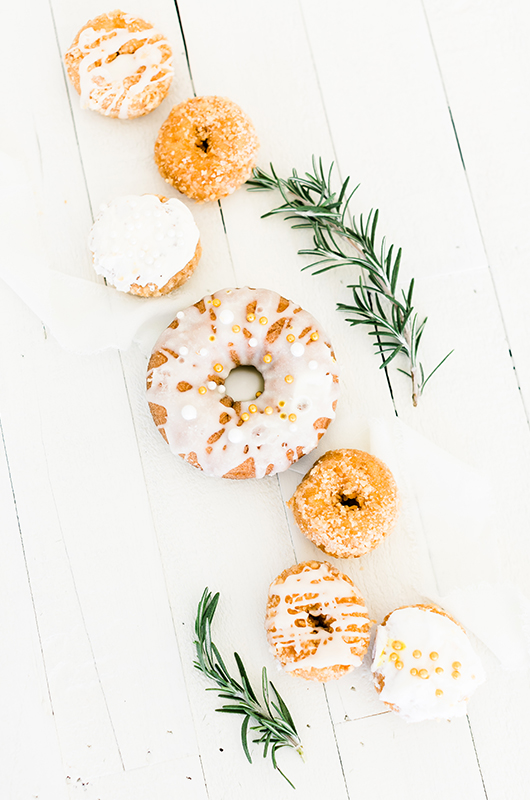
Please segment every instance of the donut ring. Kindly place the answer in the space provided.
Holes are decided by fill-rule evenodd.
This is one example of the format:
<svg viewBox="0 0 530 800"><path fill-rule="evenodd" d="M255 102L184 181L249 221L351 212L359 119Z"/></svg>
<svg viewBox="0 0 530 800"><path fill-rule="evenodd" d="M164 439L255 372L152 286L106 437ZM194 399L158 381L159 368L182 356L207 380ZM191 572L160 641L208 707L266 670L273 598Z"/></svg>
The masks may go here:
<svg viewBox="0 0 530 800"><path fill-rule="evenodd" d="M340 449L326 452L314 465L305 476L288 503L302 532L327 554L339 558L357 557L377 546L396 524L399 508L398 488L388 467L376 457L359 450Z"/></svg>
<svg viewBox="0 0 530 800"><path fill-rule="evenodd" d="M401 607L388 614L378 628L374 644L372 669L375 687L386 706L408 721L419 721L427 719L450 719L465 715L467 699L486 678L480 660L474 651L463 627L441 608L432 603Z"/></svg>
<svg viewBox="0 0 530 800"><path fill-rule="evenodd" d="M197 227L189 210L181 201L148 194L140 196L133 195L116 198L107 205L103 206L90 232L89 247L92 252L95 271L106 279L107 283L122 291L144 297L157 297L167 294L184 283L192 274L200 258L202 251Z"/></svg>
<svg viewBox="0 0 530 800"><path fill-rule="evenodd" d="M338 394L337 365L329 341L314 317L292 302L269 289L222 289L181 312L156 342L149 364L147 376L147 398L155 424L173 452L208 475L233 479L258 478L285 470L295 461L315 448L334 417ZM231 370L240 365L253 365L264 378L264 392L251 401L235 401L226 394L224 383Z"/></svg>
<svg viewBox="0 0 530 800"><path fill-rule="evenodd" d="M213 201L230 194L247 180L255 163L259 144L255 130L249 118L235 103L226 98L214 96L191 98L173 108L168 118L160 129L155 146L155 161L163 178L183 194L200 201Z"/></svg>
<svg viewBox="0 0 530 800"><path fill-rule="evenodd" d="M166 38L154 29L151 23L118 10L97 17L83 25L64 57L68 75L80 97L81 107L97 111L103 115L123 119L139 117L148 113L157 107L167 94L173 77L172 50Z"/></svg>
<svg viewBox="0 0 530 800"><path fill-rule="evenodd" d="M286 671L293 675L309 680L326 681L340 677L361 663L369 644L372 620L368 617L363 598L349 577L327 562L309 561L294 566L281 573L270 586L266 614L266 632L271 651Z"/></svg>

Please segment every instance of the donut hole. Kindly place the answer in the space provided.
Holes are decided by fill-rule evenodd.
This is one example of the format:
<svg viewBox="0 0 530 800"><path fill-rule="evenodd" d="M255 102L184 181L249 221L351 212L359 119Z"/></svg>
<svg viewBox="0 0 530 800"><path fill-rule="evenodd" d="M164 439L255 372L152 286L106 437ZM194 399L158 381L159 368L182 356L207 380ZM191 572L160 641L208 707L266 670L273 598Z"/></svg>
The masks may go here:
<svg viewBox="0 0 530 800"><path fill-rule="evenodd" d="M201 150L207 154L210 148L209 133L206 128L202 128L196 127L196 140L195 144L197 148Z"/></svg>
<svg viewBox="0 0 530 800"><path fill-rule="evenodd" d="M338 498L340 505L350 508L356 508L361 509L364 505L364 499L359 495L355 493L340 493Z"/></svg>
<svg viewBox="0 0 530 800"><path fill-rule="evenodd" d="M325 630L326 632L333 633L333 629L332 624L336 622L334 618L315 611L315 613L308 612L308 620L309 626L314 629L310 633L316 633L320 630Z"/></svg>
<svg viewBox="0 0 530 800"><path fill-rule="evenodd" d="M264 387L264 380L260 372L254 367L250 365L236 367L230 372L225 381L225 385L227 394L236 401L247 401L255 399L258 393L263 393Z"/></svg>

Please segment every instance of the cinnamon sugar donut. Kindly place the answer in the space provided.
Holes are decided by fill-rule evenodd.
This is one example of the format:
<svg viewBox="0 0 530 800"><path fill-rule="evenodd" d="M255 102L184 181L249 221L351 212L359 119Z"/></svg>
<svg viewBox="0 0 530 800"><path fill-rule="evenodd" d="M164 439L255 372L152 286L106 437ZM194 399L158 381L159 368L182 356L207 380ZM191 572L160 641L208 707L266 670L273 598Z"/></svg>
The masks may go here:
<svg viewBox="0 0 530 800"><path fill-rule="evenodd" d="M174 107L165 123L161 127L155 146L155 161L163 178L188 197L201 201L213 201L230 194L247 180L255 163L259 142L254 128L249 118L235 103L226 98L214 96L192 98Z"/></svg>
<svg viewBox="0 0 530 800"><path fill-rule="evenodd" d="M302 532L327 554L339 558L357 557L377 546L394 527L399 512L399 501L397 488L389 468L376 457L362 451L349 449L340 449L326 452L314 465L305 476L288 503Z"/></svg>
<svg viewBox="0 0 530 800"><path fill-rule="evenodd" d="M308 680L327 681L341 676L360 664L368 647L372 622L368 616L363 599L351 579L326 562L310 561L293 566L280 574L270 586L266 615L266 631L271 650L285 670L291 674Z"/></svg>
<svg viewBox="0 0 530 800"><path fill-rule="evenodd" d="M80 97L82 107L97 111L107 116L123 119L138 117L148 113L157 107L167 94L173 77L172 50L166 38L154 29L151 23L118 10L99 16L84 24L64 57L68 75Z"/></svg>
<svg viewBox="0 0 530 800"><path fill-rule="evenodd" d="M294 303L268 289L222 289L181 312L156 342L148 367L147 396L154 421L173 452L211 476L238 479L261 477L285 470L295 461L315 448L334 417L338 393L337 365L327 337L315 318ZM261 373L264 381L263 394L251 401L235 401L226 394L224 383L231 370L240 365L252 365Z"/></svg>
<svg viewBox="0 0 530 800"><path fill-rule="evenodd" d="M421 604L399 608L387 615L378 629L374 644L372 669L375 686L384 703L407 721L419 721L429 719L450 719L465 715L467 699L486 678L480 660L472 648L464 628L442 609L434 604Z"/></svg>
<svg viewBox="0 0 530 800"><path fill-rule="evenodd" d="M154 195L130 196L115 198L108 205L104 205L90 232L89 243L96 272L106 278L107 283L122 291L140 296L149 297L165 295L184 283L192 274L200 258L201 250L198 230L190 211L181 201Z"/></svg>

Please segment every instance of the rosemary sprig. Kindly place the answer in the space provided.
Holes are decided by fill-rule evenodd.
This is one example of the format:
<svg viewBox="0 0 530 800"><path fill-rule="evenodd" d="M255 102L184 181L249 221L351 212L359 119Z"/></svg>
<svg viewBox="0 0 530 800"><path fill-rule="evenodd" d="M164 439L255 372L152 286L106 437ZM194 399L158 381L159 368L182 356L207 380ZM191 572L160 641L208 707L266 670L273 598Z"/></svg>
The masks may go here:
<svg viewBox="0 0 530 800"><path fill-rule="evenodd" d="M213 596L206 587L198 605L195 623L195 645L197 656L194 666L218 686L207 689L219 692L218 697L231 701L215 710L226 713L239 714L244 717L241 728L241 739L244 752L249 762L252 763L248 742L248 730L256 731L258 736L251 741L264 746L263 757L270 753L273 766L285 779L295 789L292 783L277 765L276 752L283 747L293 747L304 760L302 744L288 708L275 687L268 679L266 668L262 669L262 684L263 706L259 701L250 683L245 668L239 655L234 652L234 657L239 673L239 681L230 675L218 649L211 639L211 626L219 600L219 592ZM275 693L272 700L270 689Z"/></svg>
<svg viewBox="0 0 530 800"><path fill-rule="evenodd" d="M259 168L253 169L253 178L246 183L250 191L279 190L284 200L283 204L267 213L263 217L281 214L288 220L294 220L292 228L310 228L313 234L313 248L299 250L300 254L308 256L315 260L302 269L311 269L317 274L342 266L359 266L363 271L357 283L349 286L353 294L353 304L338 303L337 308L354 316L345 318L352 326L367 325L373 329L368 334L374 337L374 345L383 358L381 368L385 368L400 354L408 360L408 370L398 369L412 380L412 404L416 406L428 381L451 354L447 354L437 366L426 376L418 353L427 318L420 321L413 306L414 278L410 281L407 291L397 289L402 251L386 244L385 236L378 245L376 239L379 211L372 209L366 217L361 214L358 221L352 216L350 225L348 219L349 204L358 186L349 192L350 178L346 178L337 194L331 189L332 163L328 172L324 171L322 160L313 157L313 172L300 176L294 168L288 179L278 177L271 163L271 175Z"/></svg>

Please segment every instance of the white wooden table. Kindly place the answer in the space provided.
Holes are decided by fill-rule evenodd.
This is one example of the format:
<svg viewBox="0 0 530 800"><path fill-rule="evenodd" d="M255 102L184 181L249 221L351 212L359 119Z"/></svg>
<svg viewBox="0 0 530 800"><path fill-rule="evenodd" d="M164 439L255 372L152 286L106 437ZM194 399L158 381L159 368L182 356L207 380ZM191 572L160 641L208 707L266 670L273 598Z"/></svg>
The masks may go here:
<svg viewBox="0 0 530 800"><path fill-rule="evenodd" d="M262 629L267 585L283 569L318 552L290 523L284 506L299 476L289 474L257 481L214 481L173 457L153 426L144 398L145 356L136 348L82 357L65 351L19 298L0 281L0 507L1 513L0 610L0 795L7 800L172 800L305 797L517 800L528 797L530 692L527 673L507 673L477 639L489 679L469 703L469 716L450 723L407 724L381 706L365 666L333 685L308 684L275 672ZM272 162L281 174L309 167L313 152L362 185L352 210L381 209L381 231L404 248L403 277L417 277L417 308L429 316L423 356L432 365L454 346L455 352L413 410L406 378L392 370L389 385L364 331L348 327L334 305L347 299L350 276L337 271L316 278L301 272L303 236L280 220L260 220L277 198L241 190L219 204L191 205L201 232L204 256L193 278L175 295L175 311L226 285L264 285L296 300L320 319L333 341L342 370L342 395L336 420L318 448L366 447L366 418L394 414L458 458L485 471L495 483L490 509L498 523L499 563L504 579L525 588L529 569L530 385L529 262L530 174L530 10L525 0L345 0L282 2L131 0L124 9L149 19L171 39L177 72L168 98L155 112L135 122L121 122L82 110L65 76L61 58L82 23L111 8L90 0L22 0L3 10L3 125L16 127L31 169L40 173L45 197L46 254L59 270L95 280L86 243L93 210L116 195L167 190L151 158L154 140L172 105L197 93L229 96L249 113L261 137L260 166ZM255 682L264 663L286 699L304 740L308 763L283 750L280 763L298 787L294 793L254 748L254 765L244 760L237 719L217 714L215 697L192 666L194 609L205 585L222 593L214 634L223 653L240 652ZM420 601L408 584L406 552L391 584L378 576L373 555L340 566L358 582L377 620L399 603Z"/></svg>

